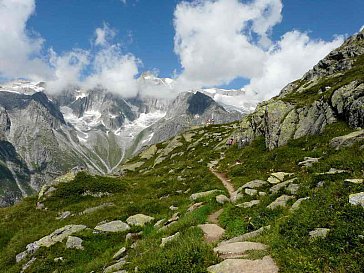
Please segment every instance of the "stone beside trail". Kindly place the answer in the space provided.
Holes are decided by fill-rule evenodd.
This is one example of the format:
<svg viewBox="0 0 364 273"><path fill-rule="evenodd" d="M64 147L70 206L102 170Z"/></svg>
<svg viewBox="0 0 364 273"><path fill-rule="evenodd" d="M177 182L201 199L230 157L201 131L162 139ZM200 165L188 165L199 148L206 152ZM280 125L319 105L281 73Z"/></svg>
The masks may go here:
<svg viewBox="0 0 364 273"><path fill-rule="evenodd" d="M205 241L209 243L215 242L221 239L225 232L225 230L216 224L201 224L203 225L198 225L199 228L201 228L204 234Z"/></svg>
<svg viewBox="0 0 364 273"><path fill-rule="evenodd" d="M353 205L362 205L360 206L364 207L364 192L359 192L361 193L351 194L349 196L349 203Z"/></svg>
<svg viewBox="0 0 364 273"><path fill-rule="evenodd" d="M127 224L119 220L115 221L113 221L103 224L101 224L95 227L95 230L99 231L108 232L121 232L126 231L130 229L130 226Z"/></svg>
<svg viewBox="0 0 364 273"><path fill-rule="evenodd" d="M225 241L223 241L218 245L220 246L226 244L239 242L243 242L250 239L254 238L260 235L271 228L270 226L264 226L266 227L262 227L257 230L243 234Z"/></svg>
<svg viewBox="0 0 364 273"><path fill-rule="evenodd" d="M217 189L213 190L202 192L195 193L190 196L190 198L193 202L194 201L198 199L210 196L215 194L221 191L219 190L215 190Z"/></svg>
<svg viewBox="0 0 364 273"><path fill-rule="evenodd" d="M216 265L211 266L206 270L211 273L278 273L279 271L278 267L270 256L266 256L261 259L256 260L238 259L227 259L220 263Z"/></svg>
<svg viewBox="0 0 364 273"><path fill-rule="evenodd" d="M266 250L267 246L263 244L259 243L251 242L235 242L233 243L228 243L220 244L218 247L214 248L214 252L218 254L218 256L224 259L237 258L242 258L248 252L246 251L257 250Z"/></svg>

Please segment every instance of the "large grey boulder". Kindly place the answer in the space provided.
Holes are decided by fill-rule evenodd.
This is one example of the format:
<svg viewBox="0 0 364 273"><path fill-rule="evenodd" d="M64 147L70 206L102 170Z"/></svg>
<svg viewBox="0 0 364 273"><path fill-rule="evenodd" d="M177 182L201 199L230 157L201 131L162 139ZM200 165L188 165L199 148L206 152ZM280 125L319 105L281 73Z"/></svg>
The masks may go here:
<svg viewBox="0 0 364 273"><path fill-rule="evenodd" d="M130 226L127 224L119 220L115 221L113 221L106 223L98 225L94 228L94 229L98 231L109 232L122 232L126 231L130 229Z"/></svg>

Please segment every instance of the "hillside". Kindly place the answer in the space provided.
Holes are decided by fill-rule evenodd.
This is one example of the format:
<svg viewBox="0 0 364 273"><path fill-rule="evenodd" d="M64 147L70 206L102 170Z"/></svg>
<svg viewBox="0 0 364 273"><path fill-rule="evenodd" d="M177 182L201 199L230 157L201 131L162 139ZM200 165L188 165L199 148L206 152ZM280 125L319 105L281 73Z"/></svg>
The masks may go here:
<svg viewBox="0 0 364 273"><path fill-rule="evenodd" d="M52 184L43 187L39 195L29 197L12 207L0 209L0 266L4 272L241 272L363 272L364 234L362 225L364 214L364 132L363 128L364 32L349 38L343 46L331 53L301 79L287 86L278 97L260 104L255 111L238 122L221 125L200 126L168 140L149 147L120 167L121 176L94 176L85 172L71 173L54 180ZM235 141L227 146L230 139Z"/></svg>

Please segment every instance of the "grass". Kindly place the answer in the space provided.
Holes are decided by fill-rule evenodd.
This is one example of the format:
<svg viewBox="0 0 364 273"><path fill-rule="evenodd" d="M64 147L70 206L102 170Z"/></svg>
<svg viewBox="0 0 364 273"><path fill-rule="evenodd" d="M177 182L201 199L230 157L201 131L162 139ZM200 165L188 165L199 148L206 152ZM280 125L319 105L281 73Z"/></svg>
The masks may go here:
<svg viewBox="0 0 364 273"><path fill-rule="evenodd" d="M219 219L220 225L226 229L225 238L231 238L270 224L271 229L253 240L263 242L270 247L267 251L248 253L253 260L271 254L278 264L281 272L360 272L364 265L360 258L363 254L362 223L364 208L348 205L348 194L364 191L364 186L343 182L348 177L363 177L364 154L360 148L362 143L337 151L330 148L329 143L332 138L353 131L344 123L339 122L328 126L322 134L290 141L288 145L270 151L265 148L264 139L258 138L249 146L239 149L235 146L227 150L224 144L227 138L234 132L235 124L205 127L196 129L190 143L181 137L182 145L166 155L166 159L152 169L153 163L168 143L157 144L158 152L140 167L122 177L105 177L79 173L72 182L60 184L55 192L43 202L49 210L36 210L37 197L31 197L10 208L0 209L0 265L7 273L19 272L25 262L15 264L15 255L24 250L26 245L68 224L83 224L90 227L76 235L84 240L85 251L65 249L64 243L59 243L49 248L42 248L34 256L38 259L26 272L100 272L107 266L113 264L112 257L123 245L128 248L128 263L124 268L133 272L136 266L140 272L206 272L207 267L218 262L218 258L212 253L213 245L204 243L202 231L195 226L206 222L208 215L222 207L212 198L203 198L204 206L188 214L186 209L191 205L190 194L201 191L219 189L226 192L219 180L208 171L207 163L219 159L223 153L225 158L220 160L218 168L230 178L236 188L254 179L267 179L270 173L276 171L292 172L296 174L300 187L296 198L311 197L308 201L303 202L300 209L293 214L286 208L271 210L266 207L279 196L287 193L283 188L278 194L269 194L260 198L260 204L251 208L241 208L225 203L223 212ZM151 225L141 228L132 228L131 232L142 232L142 238L131 248L132 242L125 242L126 232L118 234L94 234L91 229L102 221L120 220L125 221L129 216L140 213L152 216L157 220L170 218L174 212L168 208L173 205L180 214L180 220L163 231L159 231ZM310 241L307 233L317 227L331 228L326 240ZM305 170L297 165L305 156L320 157L320 162ZM317 175L317 173L328 171L332 167L349 170L349 174L329 175ZM114 206L104 208L89 214L80 215L84 209L112 202ZM163 248L159 246L162 239L179 232L180 236ZM58 213L69 210L74 215L63 220L56 220ZM98 193L110 193L99 198L84 194L85 192ZM245 196L240 202L253 200L255 197ZM54 262L56 257L64 257L64 262ZM141 161L138 156L129 162ZM262 187L262 191L269 192L269 187ZM323 181L323 187L316 186ZM242 163L237 165L237 159Z"/></svg>

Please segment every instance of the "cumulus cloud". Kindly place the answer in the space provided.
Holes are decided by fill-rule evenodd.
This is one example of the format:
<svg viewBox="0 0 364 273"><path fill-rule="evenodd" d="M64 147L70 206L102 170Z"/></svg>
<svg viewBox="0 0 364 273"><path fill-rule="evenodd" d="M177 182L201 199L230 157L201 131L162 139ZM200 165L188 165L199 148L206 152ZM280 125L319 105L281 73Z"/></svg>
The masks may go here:
<svg viewBox="0 0 364 273"><path fill-rule="evenodd" d="M184 1L178 4L174 13L175 39L175 52L179 57L183 71L178 77L178 82L183 86L188 86L196 88L226 84L239 77L252 80L246 89L256 91L264 99L275 95L289 82L299 77L333 49L342 43L344 39L340 37L328 42L311 40L307 33L292 31L283 35L279 41L272 41L270 37L274 26L280 23L282 19L281 11L283 6L281 0L255 0L247 2L236 0L196 0L188 2Z"/></svg>
<svg viewBox="0 0 364 273"><path fill-rule="evenodd" d="M105 23L104 23L102 28L96 28L95 33L95 45L98 46L104 46L108 45L111 40L115 37L116 33L116 31L112 29Z"/></svg>
<svg viewBox="0 0 364 273"><path fill-rule="evenodd" d="M138 91L136 77L138 73L138 66L142 62L132 55L123 53L120 44L111 42L117 33L105 23L101 27L96 29L93 44L97 47L92 49L81 49L77 48L59 55L52 48L47 50L43 48L44 41L39 34L30 32L27 28L27 22L35 10L35 0L0 0L0 77L7 79L22 78L34 80L43 80L47 82L47 92L56 93L61 91L71 85L76 85L85 88L103 87L108 89L112 92L126 97L136 95Z"/></svg>
<svg viewBox="0 0 364 273"><path fill-rule="evenodd" d="M35 9L35 0L0 0L0 76L4 78L11 78L15 77L32 78L38 79L50 76L51 72L42 54L44 40L36 33L30 31L25 28L26 22L33 13Z"/></svg>

